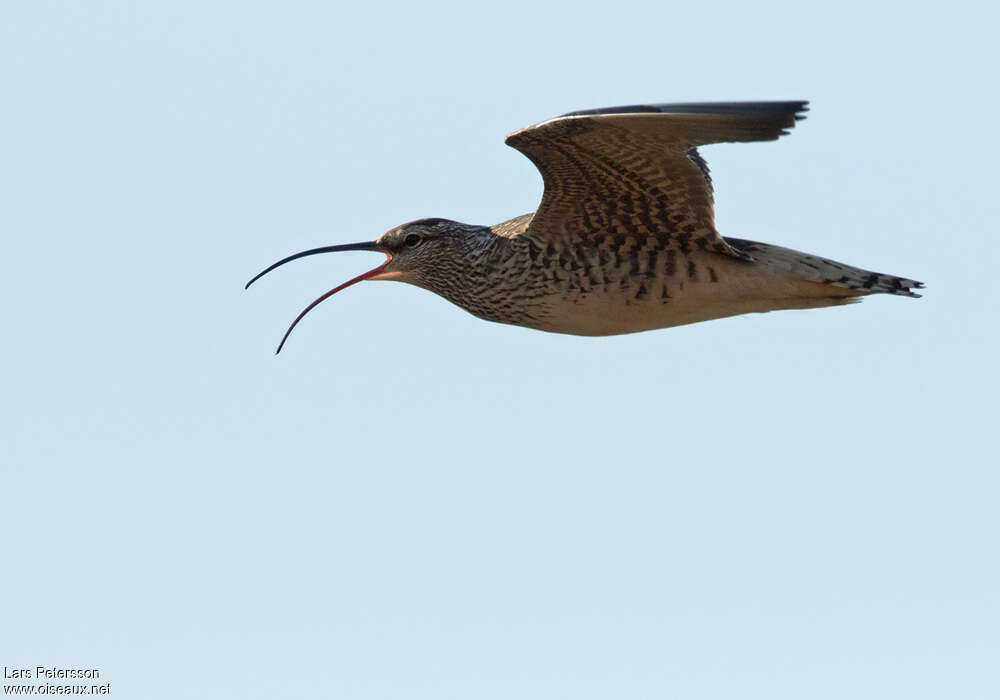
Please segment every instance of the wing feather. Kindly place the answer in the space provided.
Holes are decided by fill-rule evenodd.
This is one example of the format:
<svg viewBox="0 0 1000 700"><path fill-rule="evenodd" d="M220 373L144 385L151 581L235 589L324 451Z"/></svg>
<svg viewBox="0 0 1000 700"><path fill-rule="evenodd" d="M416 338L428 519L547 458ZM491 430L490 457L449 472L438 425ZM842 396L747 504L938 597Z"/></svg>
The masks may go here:
<svg viewBox="0 0 1000 700"><path fill-rule="evenodd" d="M802 118L807 102L783 102L666 104L603 108L572 113L511 133L505 142L523 153L540 169L545 189L539 208L524 234L545 243L561 238L565 243L586 240L596 243L605 238L642 240L652 236L687 253L690 244L742 258L746 255L730 247L715 230L711 182L706 163L695 148L717 142L776 140Z"/></svg>

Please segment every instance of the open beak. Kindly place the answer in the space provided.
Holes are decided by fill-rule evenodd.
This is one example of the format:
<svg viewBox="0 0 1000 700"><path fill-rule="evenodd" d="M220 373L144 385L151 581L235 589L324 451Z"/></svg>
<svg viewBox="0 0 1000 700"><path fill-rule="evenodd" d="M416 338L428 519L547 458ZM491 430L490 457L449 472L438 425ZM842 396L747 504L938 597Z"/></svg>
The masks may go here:
<svg viewBox="0 0 1000 700"><path fill-rule="evenodd" d="M319 297L306 307L294 320L285 333L277 349L276 354L280 352L291 332L303 317L316 306L329 297L345 288L362 281L376 278L385 271L392 258L391 254L374 242L367 242L326 246L308 250L291 255L271 265L255 276L246 284L245 289L267 273L288 262L307 256L324 253L350 251L364 251L383 252L387 257L386 261L381 265L334 288Z"/></svg>

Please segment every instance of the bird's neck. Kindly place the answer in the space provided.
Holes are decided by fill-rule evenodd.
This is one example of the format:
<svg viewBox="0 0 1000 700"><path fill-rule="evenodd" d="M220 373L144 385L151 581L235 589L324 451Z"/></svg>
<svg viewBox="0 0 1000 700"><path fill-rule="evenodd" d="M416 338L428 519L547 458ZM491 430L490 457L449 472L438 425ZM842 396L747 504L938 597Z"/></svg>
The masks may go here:
<svg viewBox="0 0 1000 700"><path fill-rule="evenodd" d="M527 279L535 269L531 259L538 256L537 248L523 236L506 237L487 227L470 228L465 235L455 242L450 254L434 265L421 270L419 278L409 280L438 294L475 315L490 320L529 325L536 311L533 299L527 299L517 304L511 304L512 297L519 296L525 282L534 283Z"/></svg>

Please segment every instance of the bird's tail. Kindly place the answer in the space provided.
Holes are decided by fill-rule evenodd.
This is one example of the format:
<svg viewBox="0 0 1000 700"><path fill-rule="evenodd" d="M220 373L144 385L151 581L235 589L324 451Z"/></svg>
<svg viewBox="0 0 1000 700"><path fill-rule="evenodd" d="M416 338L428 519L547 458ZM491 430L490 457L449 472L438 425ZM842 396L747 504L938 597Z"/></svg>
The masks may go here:
<svg viewBox="0 0 1000 700"><path fill-rule="evenodd" d="M842 289L851 290L858 295L884 293L914 297L922 296L911 290L923 288L923 283L911 279L874 272L783 247L752 241L727 237L725 241L739 250L750 255L754 260L776 270L784 271L799 279L833 286Z"/></svg>

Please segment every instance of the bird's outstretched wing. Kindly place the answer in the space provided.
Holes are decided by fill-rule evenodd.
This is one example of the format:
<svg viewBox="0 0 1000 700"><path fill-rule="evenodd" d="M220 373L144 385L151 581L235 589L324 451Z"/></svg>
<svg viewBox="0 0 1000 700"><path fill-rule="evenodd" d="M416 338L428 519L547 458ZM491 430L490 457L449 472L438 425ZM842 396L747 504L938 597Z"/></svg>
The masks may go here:
<svg viewBox="0 0 1000 700"><path fill-rule="evenodd" d="M746 254L730 247L714 228L712 188L707 165L695 149L701 145L722 142L774 140L787 132L806 109L806 101L640 105L577 111L513 132L504 142L525 154L543 175L544 191L540 206L524 234L542 243L561 242L570 245L584 240L596 245L609 236L617 243L631 237L639 245L651 236L686 253L694 247L746 258Z"/></svg>

